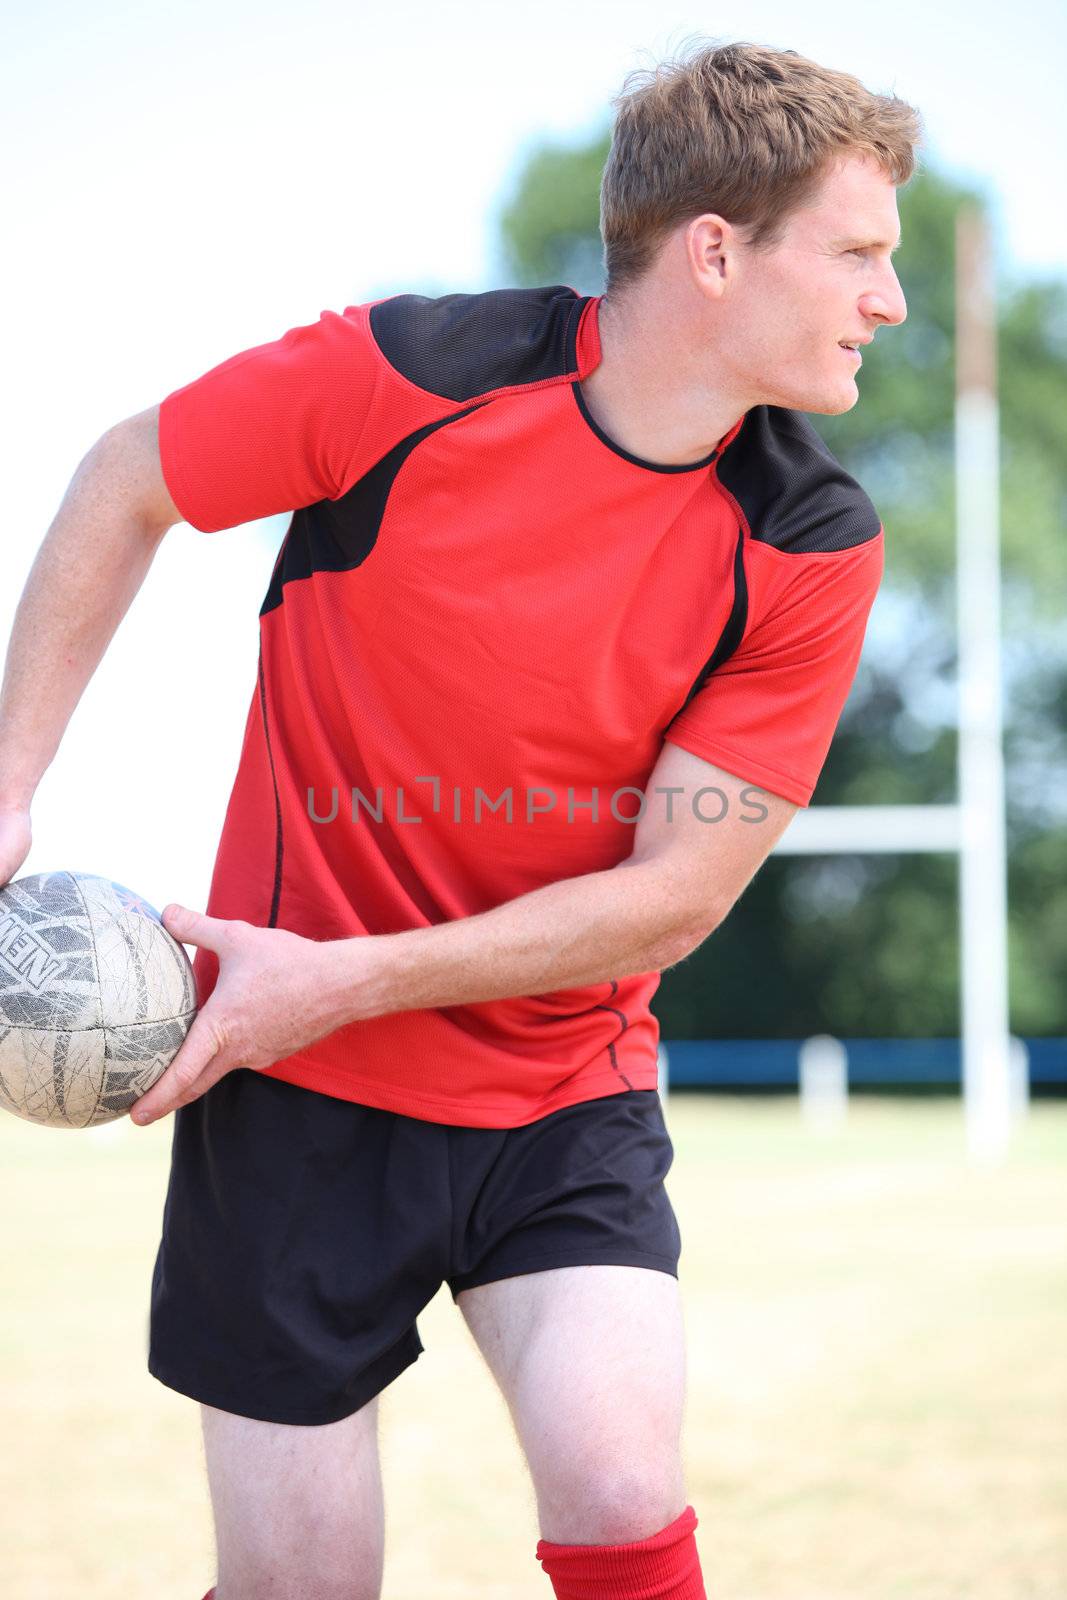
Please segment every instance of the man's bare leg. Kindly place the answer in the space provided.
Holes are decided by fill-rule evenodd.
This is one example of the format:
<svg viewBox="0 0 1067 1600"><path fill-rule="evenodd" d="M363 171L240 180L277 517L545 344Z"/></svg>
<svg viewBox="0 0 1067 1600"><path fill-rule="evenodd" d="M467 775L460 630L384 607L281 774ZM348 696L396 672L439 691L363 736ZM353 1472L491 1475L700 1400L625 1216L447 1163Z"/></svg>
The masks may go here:
<svg viewBox="0 0 1067 1600"><path fill-rule="evenodd" d="M563 1544L611 1544L644 1540L677 1518L687 1504L681 1450L686 1365L683 1319L678 1280L661 1271L629 1266L597 1265L559 1268L508 1278L460 1292L456 1301L509 1407L534 1484L543 1539Z"/></svg>
<svg viewBox="0 0 1067 1600"><path fill-rule="evenodd" d="M380 1600L384 1557L384 1506L378 1442L378 1400L377 1396L359 1411L335 1424L300 1426L263 1422L202 1406L202 1425L218 1552L217 1600Z"/></svg>

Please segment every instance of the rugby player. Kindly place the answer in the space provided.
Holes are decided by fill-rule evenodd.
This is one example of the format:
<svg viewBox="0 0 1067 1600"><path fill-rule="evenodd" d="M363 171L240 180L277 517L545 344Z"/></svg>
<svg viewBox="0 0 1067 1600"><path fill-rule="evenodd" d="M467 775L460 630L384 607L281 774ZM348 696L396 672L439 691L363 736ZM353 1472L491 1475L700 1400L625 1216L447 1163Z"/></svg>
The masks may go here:
<svg viewBox="0 0 1067 1600"><path fill-rule="evenodd" d="M344 308L231 357L105 433L82 462L32 569L14 624L0 714L0 878L9 879L27 854L31 798L81 694L168 529L182 520L208 534L282 512L292 514L264 601L244 739L205 911L168 905L165 926L195 950L200 1012L176 1060L131 1113L142 1124L175 1112L171 1174L151 1295L150 1372L200 1405L218 1549L217 1600L377 1600L382 1585L384 1516L378 1448L378 1395L421 1355L416 1317L446 1282L507 1402L537 1495L540 1561L559 1600L692 1600L705 1594L681 1456L685 1363L677 1223L664 1183L673 1155L657 1090L657 1024L649 1006L661 974L715 932L814 787L852 681L883 566L883 528L868 495L834 458L805 414L841 415L857 403L861 349L907 314L891 257L900 239L896 191L912 174L921 121L911 106L790 51L706 42L625 82L600 195L607 286L596 296L561 285L426 297L407 293ZM189 620L177 619L169 657L178 660Z"/></svg>

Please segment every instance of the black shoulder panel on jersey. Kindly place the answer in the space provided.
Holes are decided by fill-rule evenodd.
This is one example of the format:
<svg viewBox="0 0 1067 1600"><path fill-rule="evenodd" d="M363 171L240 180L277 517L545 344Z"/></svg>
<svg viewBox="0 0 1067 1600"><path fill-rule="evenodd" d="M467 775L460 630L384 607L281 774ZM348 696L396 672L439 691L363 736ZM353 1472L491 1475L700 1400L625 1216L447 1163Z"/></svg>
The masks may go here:
<svg viewBox="0 0 1067 1600"><path fill-rule="evenodd" d="M775 406L756 406L749 411L738 434L722 454L718 466L718 478L740 504L754 539L791 554L838 551L860 545L876 537L881 525L877 511L861 486L843 469L804 414Z"/></svg>
<svg viewBox="0 0 1067 1600"><path fill-rule="evenodd" d="M424 390L460 402L500 389L563 377L577 370L576 333L582 310L588 300L567 287L556 285L542 288L493 290L478 294L451 294L436 298L412 294L399 295L372 305L369 316L372 333L385 358L404 376Z"/></svg>

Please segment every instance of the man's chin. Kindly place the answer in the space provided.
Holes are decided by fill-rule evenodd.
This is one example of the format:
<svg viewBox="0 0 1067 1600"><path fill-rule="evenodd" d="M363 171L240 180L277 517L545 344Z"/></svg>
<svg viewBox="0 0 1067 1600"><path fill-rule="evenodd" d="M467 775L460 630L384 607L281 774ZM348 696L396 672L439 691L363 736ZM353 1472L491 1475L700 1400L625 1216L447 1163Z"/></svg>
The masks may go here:
<svg viewBox="0 0 1067 1600"><path fill-rule="evenodd" d="M859 400L859 389L854 383L851 388L851 394L840 392L835 398L828 397L825 392L811 397L810 402L802 405L796 405L792 408L819 415L840 415L852 410Z"/></svg>

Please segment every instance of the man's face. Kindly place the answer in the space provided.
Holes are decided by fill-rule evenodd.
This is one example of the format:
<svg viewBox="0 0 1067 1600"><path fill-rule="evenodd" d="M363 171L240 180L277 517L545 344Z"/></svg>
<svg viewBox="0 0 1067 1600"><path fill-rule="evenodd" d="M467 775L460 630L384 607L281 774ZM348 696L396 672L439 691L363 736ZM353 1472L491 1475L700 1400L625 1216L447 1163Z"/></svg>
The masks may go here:
<svg viewBox="0 0 1067 1600"><path fill-rule="evenodd" d="M881 326L902 323L908 309L890 257L900 235L895 186L871 158L854 156L839 162L810 205L791 216L783 240L775 250L758 255L740 247L730 315L729 363L735 383L755 397L750 403L772 404L807 412L834 415L849 411L859 398L856 380L862 357L842 347L842 341L867 341Z"/></svg>

